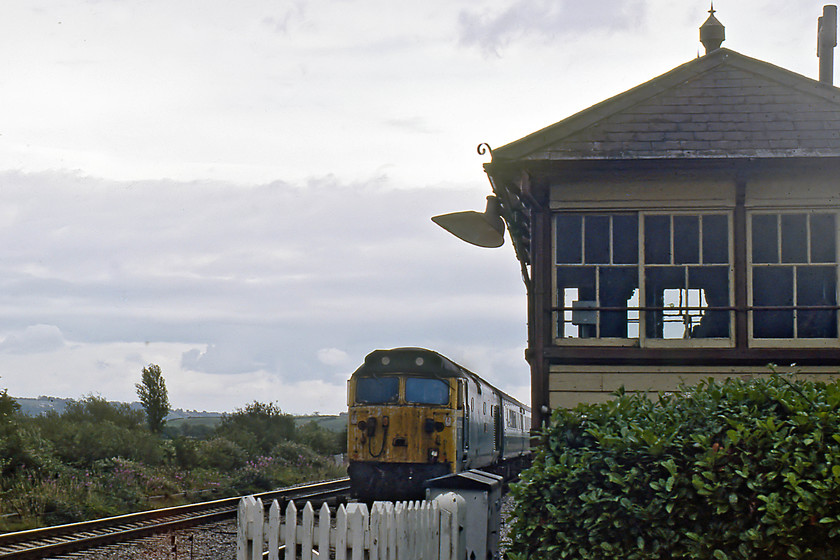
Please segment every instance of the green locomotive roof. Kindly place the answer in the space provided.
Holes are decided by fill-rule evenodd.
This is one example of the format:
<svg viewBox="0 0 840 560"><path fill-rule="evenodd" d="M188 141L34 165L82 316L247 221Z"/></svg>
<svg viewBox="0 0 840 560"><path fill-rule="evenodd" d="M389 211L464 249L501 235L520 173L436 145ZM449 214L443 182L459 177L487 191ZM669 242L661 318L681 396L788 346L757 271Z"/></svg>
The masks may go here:
<svg viewBox="0 0 840 560"><path fill-rule="evenodd" d="M364 364L358 368L354 374L395 372L425 374L448 377L477 377L473 373L434 351L422 348L407 348L383 349L375 350L366 356Z"/></svg>

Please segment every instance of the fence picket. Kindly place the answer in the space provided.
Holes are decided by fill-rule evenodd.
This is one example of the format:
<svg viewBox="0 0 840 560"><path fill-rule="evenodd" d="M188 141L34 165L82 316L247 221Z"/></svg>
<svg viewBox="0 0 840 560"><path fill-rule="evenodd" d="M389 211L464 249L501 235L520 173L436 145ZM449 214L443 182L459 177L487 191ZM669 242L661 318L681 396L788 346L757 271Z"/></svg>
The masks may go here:
<svg viewBox="0 0 840 560"><path fill-rule="evenodd" d="M248 496L249 500L245 503L244 522L245 528L242 532L245 537L242 541L243 545L241 558L245 560L251 560L262 559L263 535L263 507L261 499ZM237 559L238 557L239 547L237 544ZM237 535L240 531L237 528Z"/></svg>
<svg viewBox="0 0 840 560"><path fill-rule="evenodd" d="M314 527L314 509L311 503L307 502L303 510L302 523L302 530L299 541L301 546L301 560L312 560L312 554Z"/></svg>
<svg viewBox="0 0 840 560"><path fill-rule="evenodd" d="M269 560L279 560L279 552L281 528L281 517L280 506L277 500L273 500L269 510L268 538L269 554Z"/></svg>
<svg viewBox="0 0 840 560"><path fill-rule="evenodd" d="M296 543L297 509L293 501L290 501L286 509L284 530L285 560L295 560L297 541Z"/></svg>
<svg viewBox="0 0 840 560"><path fill-rule="evenodd" d="M388 526L387 530L388 534L387 540L388 542L388 553L387 560L397 560L397 529L395 507L393 503L388 502L386 505L386 514Z"/></svg>
<svg viewBox="0 0 840 560"><path fill-rule="evenodd" d="M335 560L346 560L347 554L347 514L346 509L343 504L339 506L336 515L336 528L335 551Z"/></svg>
<svg viewBox="0 0 840 560"><path fill-rule="evenodd" d="M331 516L329 506L325 503L323 503L319 513L318 542L318 553L320 558L327 559L330 557L330 546Z"/></svg>
<svg viewBox="0 0 840 560"><path fill-rule="evenodd" d="M366 529L369 525L369 516L366 504L349 504L347 508L348 513L349 543L352 548L352 553L351 560L364 560L364 555L366 547L365 538Z"/></svg>
<svg viewBox="0 0 840 560"><path fill-rule="evenodd" d="M254 500L253 496L248 496L241 499L238 506L237 544L237 560L250 560L253 554L251 550L253 547L253 540L249 538L250 536L248 532L249 527L248 522L251 507Z"/></svg>

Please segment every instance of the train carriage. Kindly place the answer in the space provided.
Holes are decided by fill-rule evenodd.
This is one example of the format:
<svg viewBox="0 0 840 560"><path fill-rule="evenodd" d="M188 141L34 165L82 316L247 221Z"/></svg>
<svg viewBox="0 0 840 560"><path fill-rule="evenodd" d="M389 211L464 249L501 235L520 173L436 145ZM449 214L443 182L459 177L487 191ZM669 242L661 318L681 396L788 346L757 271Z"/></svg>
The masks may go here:
<svg viewBox="0 0 840 560"><path fill-rule="evenodd" d="M424 480L474 468L510 474L518 471L529 458L530 411L528 407L492 386L475 374L434 351L420 348L398 348L371 352L348 382L349 425L348 430L348 471L355 494L361 499L410 499L422 497Z"/></svg>

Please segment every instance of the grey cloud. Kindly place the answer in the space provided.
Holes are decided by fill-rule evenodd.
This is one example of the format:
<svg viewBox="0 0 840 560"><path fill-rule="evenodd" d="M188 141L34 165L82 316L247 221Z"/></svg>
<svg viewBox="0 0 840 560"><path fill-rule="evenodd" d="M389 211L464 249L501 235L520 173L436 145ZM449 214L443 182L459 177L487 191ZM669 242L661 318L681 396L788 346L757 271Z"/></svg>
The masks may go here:
<svg viewBox="0 0 840 560"><path fill-rule="evenodd" d="M498 55L500 50L511 42L521 38L551 43L566 42L572 35L606 31L614 31L629 28L638 22L644 12L645 6L643 0L596 0L584 3L573 0L512 0L502 9L476 9L462 10L459 15L460 44L464 46L476 46L486 53Z"/></svg>
<svg viewBox="0 0 840 560"><path fill-rule="evenodd" d="M66 343L60 329L53 325L40 324L27 327L21 331L8 334L0 343L0 352L4 352L26 354L48 352L64 347Z"/></svg>

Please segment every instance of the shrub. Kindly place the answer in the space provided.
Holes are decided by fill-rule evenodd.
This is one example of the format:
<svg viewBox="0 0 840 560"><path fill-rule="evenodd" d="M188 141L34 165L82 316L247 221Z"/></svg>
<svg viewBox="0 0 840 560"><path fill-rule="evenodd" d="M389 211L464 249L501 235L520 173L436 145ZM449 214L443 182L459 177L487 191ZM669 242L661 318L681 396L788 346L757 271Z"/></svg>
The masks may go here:
<svg viewBox="0 0 840 560"><path fill-rule="evenodd" d="M174 456L177 466L186 469L191 469L199 465L199 461L197 449L197 441L183 436L178 436L173 440Z"/></svg>
<svg viewBox="0 0 840 560"><path fill-rule="evenodd" d="M643 397L620 393L610 402L554 411L532 465L512 488L516 501L509 558L640 559L744 559L835 558L840 545L840 384L799 381L781 375L759 380L708 381L653 402Z"/></svg>
<svg viewBox="0 0 840 560"><path fill-rule="evenodd" d="M297 429L295 439L300 442L308 446L320 454L325 455L334 455L346 452L347 432L346 426L343 431L335 432L324 428L314 421L310 421Z"/></svg>
<svg viewBox="0 0 840 560"><path fill-rule="evenodd" d="M234 413L224 415L216 430L216 434L236 443L252 457L268 454L277 443L286 440L292 440L295 435L295 425L293 416L282 412L278 405L255 402L242 409L237 409Z"/></svg>
<svg viewBox="0 0 840 560"><path fill-rule="evenodd" d="M247 457L245 451L237 444L223 437L216 437L209 440L197 442L196 450L197 460L199 465L205 467L218 469L222 471L229 472L244 465Z"/></svg>

